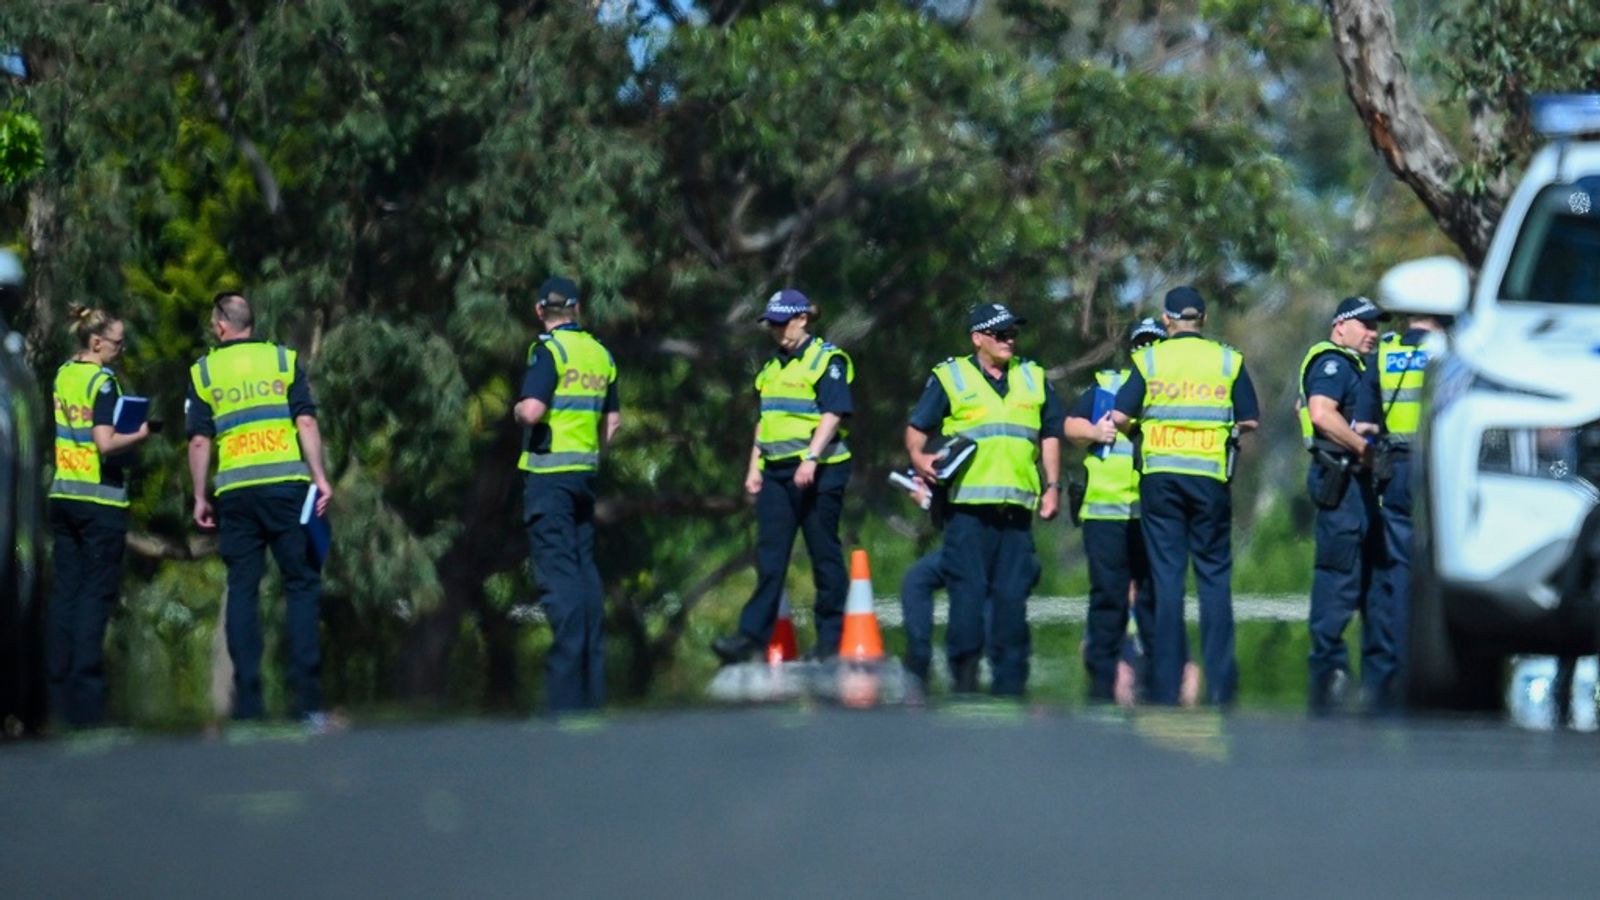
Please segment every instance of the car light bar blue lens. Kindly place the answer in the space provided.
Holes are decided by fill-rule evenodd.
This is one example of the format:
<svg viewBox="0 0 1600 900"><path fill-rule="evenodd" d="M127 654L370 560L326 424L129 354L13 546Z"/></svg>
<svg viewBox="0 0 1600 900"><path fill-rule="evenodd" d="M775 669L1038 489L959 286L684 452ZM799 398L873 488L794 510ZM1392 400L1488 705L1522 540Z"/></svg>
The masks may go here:
<svg viewBox="0 0 1600 900"><path fill-rule="evenodd" d="M1532 120L1536 132L1548 136L1570 136L1588 133L1600 133L1600 94L1552 94L1533 96L1531 103Z"/></svg>

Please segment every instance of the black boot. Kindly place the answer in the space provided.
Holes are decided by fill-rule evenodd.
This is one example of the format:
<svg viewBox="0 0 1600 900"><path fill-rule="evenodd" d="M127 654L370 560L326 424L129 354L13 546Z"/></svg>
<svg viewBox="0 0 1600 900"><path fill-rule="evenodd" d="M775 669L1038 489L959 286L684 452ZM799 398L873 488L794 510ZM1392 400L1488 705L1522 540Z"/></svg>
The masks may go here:
<svg viewBox="0 0 1600 900"><path fill-rule="evenodd" d="M733 635L720 637L712 641L711 648L724 665L746 662L759 656L764 650L763 644L742 633L737 633Z"/></svg>
<svg viewBox="0 0 1600 900"><path fill-rule="evenodd" d="M960 694L967 693L979 693L979 660L976 656L956 662L952 662L952 693Z"/></svg>

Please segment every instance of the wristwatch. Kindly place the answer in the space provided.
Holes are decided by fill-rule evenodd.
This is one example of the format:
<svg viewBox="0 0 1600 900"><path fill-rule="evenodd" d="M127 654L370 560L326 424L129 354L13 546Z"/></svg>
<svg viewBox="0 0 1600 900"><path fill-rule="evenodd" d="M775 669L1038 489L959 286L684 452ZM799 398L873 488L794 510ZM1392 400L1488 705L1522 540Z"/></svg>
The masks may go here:
<svg viewBox="0 0 1600 900"><path fill-rule="evenodd" d="M1049 482L1044 485L1045 490L1052 489L1059 490L1063 487L1061 482Z"/></svg>
<svg viewBox="0 0 1600 900"><path fill-rule="evenodd" d="M802 457L802 461L809 461L814 462L818 460L818 455L814 452L807 450Z"/></svg>

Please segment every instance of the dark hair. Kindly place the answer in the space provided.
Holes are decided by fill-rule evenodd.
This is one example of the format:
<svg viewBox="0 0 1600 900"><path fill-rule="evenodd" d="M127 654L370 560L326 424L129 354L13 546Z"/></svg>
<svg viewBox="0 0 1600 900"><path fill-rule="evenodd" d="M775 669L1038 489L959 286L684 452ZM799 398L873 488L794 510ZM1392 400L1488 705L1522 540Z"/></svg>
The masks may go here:
<svg viewBox="0 0 1600 900"><path fill-rule="evenodd" d="M88 350L92 337L99 336L103 337L107 328L119 320L114 316L102 309L92 308L76 302L68 306L69 327L80 349Z"/></svg>
<svg viewBox="0 0 1600 900"><path fill-rule="evenodd" d="M213 296L213 315L234 330L241 331L253 328L253 312L249 303L242 293L235 291L221 291Z"/></svg>

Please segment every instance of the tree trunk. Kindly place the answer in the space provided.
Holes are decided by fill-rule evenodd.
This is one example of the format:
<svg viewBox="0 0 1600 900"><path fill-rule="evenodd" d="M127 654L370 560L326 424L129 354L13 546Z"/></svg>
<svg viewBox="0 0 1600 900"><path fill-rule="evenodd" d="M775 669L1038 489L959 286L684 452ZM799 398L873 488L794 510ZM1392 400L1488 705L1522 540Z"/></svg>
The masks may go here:
<svg viewBox="0 0 1600 900"><path fill-rule="evenodd" d="M1477 267L1484 257L1500 210L1501 197L1472 196L1455 185L1454 180L1461 167L1460 157L1429 120L1398 49L1393 11L1389 0L1323 0L1330 22L1335 51L1343 70L1348 94L1369 134L1373 147L1381 154L1395 175L1412 189L1445 233L1460 249L1471 266Z"/></svg>
<svg viewBox="0 0 1600 900"><path fill-rule="evenodd" d="M27 192L27 209L24 227L28 246L28 277L21 325L26 329L28 363L36 372L45 372L48 368L49 339L55 324L53 308L54 254L60 233L58 204L47 175L41 175L32 182Z"/></svg>

